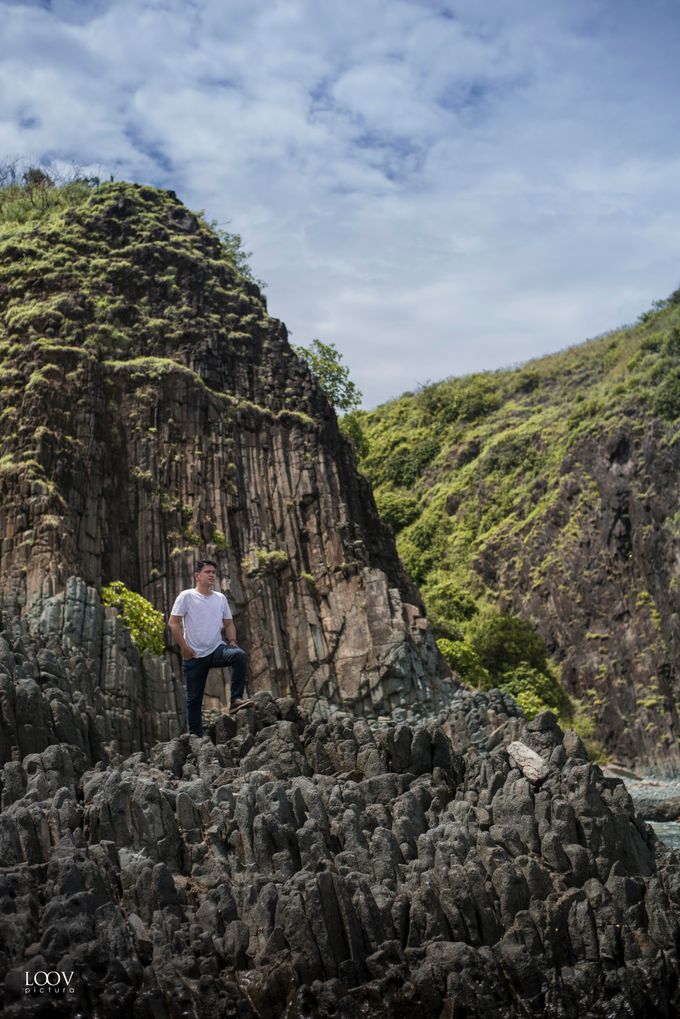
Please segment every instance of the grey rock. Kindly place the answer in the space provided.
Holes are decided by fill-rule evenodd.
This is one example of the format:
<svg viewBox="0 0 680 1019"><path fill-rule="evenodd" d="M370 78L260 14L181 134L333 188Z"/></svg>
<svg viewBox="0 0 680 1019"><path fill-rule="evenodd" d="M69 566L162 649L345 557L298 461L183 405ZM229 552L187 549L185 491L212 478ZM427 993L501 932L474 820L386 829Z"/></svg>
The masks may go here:
<svg viewBox="0 0 680 1019"><path fill-rule="evenodd" d="M7 801L0 815L0 874L0 950L7 1008L18 1006L16 974L29 964L53 969L69 958L105 1019L121 1011L153 1017L181 1008L190 1015L326 1015L438 1018L463 1007L469 1017L511 1019L557 1014L567 1019L599 1019L609 1011L645 1019L648 1002L669 1019L677 1005L680 890L675 856L656 851L654 838L639 821L624 787L569 749L560 764L553 742L562 736L547 717L531 730L512 714L501 697L461 698L443 726L421 720L409 726L338 716L325 722L307 722L288 704L260 695L249 718L201 740L178 736L110 763L89 764L82 747L55 745L5 765L2 788ZM511 743L531 743L547 771L539 784L521 772Z"/></svg>
<svg viewBox="0 0 680 1019"><path fill-rule="evenodd" d="M537 753L525 744L519 741L515 740L508 745L507 750L523 774L533 783L539 783L546 778L549 773L549 767L544 759Z"/></svg>

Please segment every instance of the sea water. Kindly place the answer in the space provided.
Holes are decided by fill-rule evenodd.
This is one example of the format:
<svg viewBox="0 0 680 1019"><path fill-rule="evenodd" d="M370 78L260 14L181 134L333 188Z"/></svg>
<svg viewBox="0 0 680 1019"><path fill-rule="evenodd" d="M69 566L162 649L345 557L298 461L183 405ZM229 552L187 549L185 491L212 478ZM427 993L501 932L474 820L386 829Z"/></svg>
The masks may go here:
<svg viewBox="0 0 680 1019"><path fill-rule="evenodd" d="M648 822L655 832L658 838L665 846L675 849L680 849L680 823L676 822L652 822Z"/></svg>

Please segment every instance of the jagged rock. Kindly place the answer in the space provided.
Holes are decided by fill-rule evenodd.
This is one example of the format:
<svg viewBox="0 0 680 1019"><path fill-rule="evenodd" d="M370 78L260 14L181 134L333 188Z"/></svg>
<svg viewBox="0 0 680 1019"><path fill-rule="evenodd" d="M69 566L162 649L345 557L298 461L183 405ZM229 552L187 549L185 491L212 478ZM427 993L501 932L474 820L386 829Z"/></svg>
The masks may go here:
<svg viewBox="0 0 680 1019"><path fill-rule="evenodd" d="M438 725L371 724L344 715L323 723L288 716L288 705L261 696L248 718L229 727L225 740L182 736L109 766L101 762L85 771L75 748L63 747L5 766L3 790L11 800L0 815L0 919L5 1015L31 1017L42 1007L36 997L18 995L26 974L69 967L77 982L76 1006L93 1001L103 1019L119 1014L167 1015L178 1006L201 1017L220 1009L224 1015L417 1017L438 1019L462 1008L473 1019L557 1015L581 1019L619 1013L646 1019L650 1001L657 1015L670 1019L678 1009L680 891L676 854L658 849L652 831L638 820L624 786L572 752L556 765L553 752L565 743L552 719L514 725L497 744L498 714L467 703L478 738L458 755ZM538 784L512 766L514 734L525 747L538 742L552 763ZM283 746L291 747L282 769L252 753L280 753ZM459 743L468 738L469 720L457 732Z"/></svg>

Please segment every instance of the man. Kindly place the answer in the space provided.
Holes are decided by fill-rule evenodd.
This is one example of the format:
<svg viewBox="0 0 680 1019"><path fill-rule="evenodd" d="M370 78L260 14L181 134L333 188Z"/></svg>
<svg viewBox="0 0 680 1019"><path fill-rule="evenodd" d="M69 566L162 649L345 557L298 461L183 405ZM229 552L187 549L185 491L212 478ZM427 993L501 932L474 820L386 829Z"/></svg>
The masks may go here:
<svg viewBox="0 0 680 1019"><path fill-rule="evenodd" d="M210 668L227 666L232 668L230 714L252 705L253 700L244 700L247 659L245 652L237 645L235 627L228 601L222 593L214 590L216 579L216 563L210 560L198 560L194 570L195 587L182 591L175 600L169 620L169 628L181 651L183 676L186 684L188 729L191 733L202 737L202 700ZM222 641L222 627L228 642Z"/></svg>

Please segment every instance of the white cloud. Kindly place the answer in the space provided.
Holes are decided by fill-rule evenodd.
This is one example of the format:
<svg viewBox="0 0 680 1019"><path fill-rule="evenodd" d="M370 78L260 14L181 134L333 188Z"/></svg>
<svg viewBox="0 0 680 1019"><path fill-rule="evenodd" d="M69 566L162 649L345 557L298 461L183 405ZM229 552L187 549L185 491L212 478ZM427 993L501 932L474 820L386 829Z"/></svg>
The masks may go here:
<svg viewBox="0 0 680 1019"><path fill-rule="evenodd" d="M269 309L287 322L297 343L318 337L338 343L370 405L424 380L514 362L573 343L628 319L677 285L679 150L677 45L680 29L672 5L662 2L641 7L630 0L555 0L549 5L520 0L363 0L262 0L114 0L11 3L0 1L4 30L0 48L0 125L5 153L36 159L61 159L173 188L191 205L242 234L253 255L254 272L269 282Z"/></svg>

